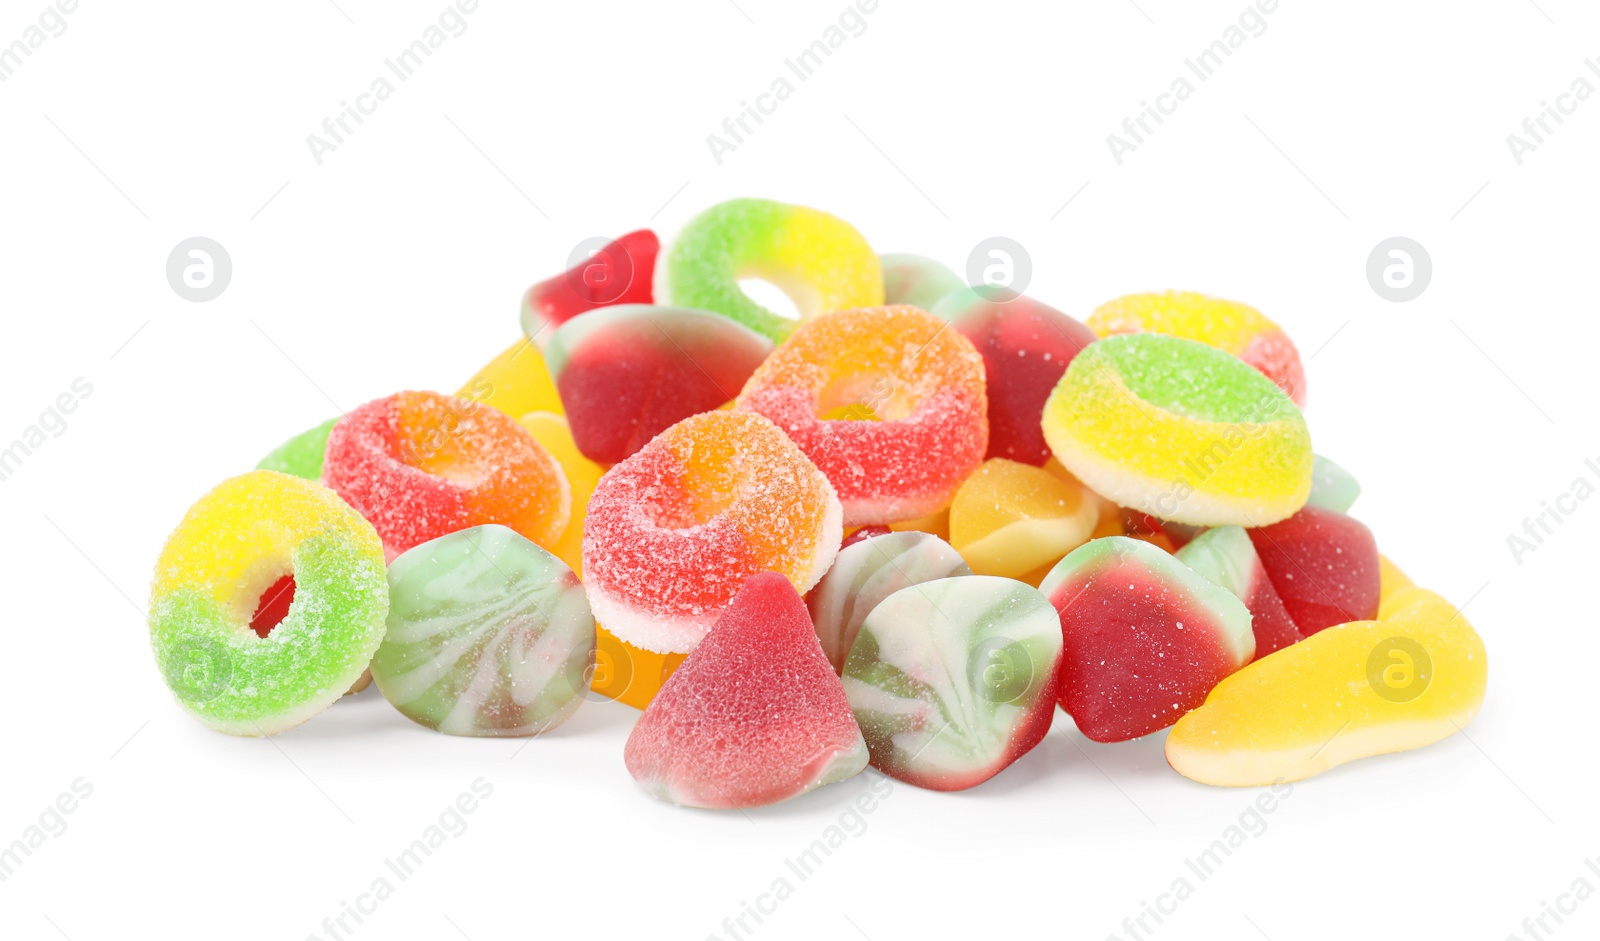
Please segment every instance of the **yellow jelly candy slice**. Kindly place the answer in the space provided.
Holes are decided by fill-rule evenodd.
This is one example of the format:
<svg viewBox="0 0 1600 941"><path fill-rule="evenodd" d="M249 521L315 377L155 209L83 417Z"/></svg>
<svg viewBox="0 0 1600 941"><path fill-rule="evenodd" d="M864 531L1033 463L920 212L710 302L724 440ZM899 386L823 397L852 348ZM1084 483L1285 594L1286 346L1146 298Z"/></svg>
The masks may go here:
<svg viewBox="0 0 1600 941"><path fill-rule="evenodd" d="M530 412L542 411L562 415L564 411L559 395L539 350L525 337L508 347L476 373L455 395L485 404L517 419Z"/></svg>
<svg viewBox="0 0 1600 941"><path fill-rule="evenodd" d="M1089 539L1127 535L1123 509L1113 502L1100 496L1083 484L1052 455L1042 467L1045 471L1079 488L1097 504L1098 519Z"/></svg>
<svg viewBox="0 0 1600 941"><path fill-rule="evenodd" d="M604 471L603 467L582 455L576 446L566 417L546 411L537 411L523 415L518 421L558 462L565 473L571 493L571 516L566 530L548 549L582 578L582 546L583 528L588 502Z"/></svg>
<svg viewBox="0 0 1600 941"><path fill-rule="evenodd" d="M948 507L926 516L909 520L894 522L887 525L889 529L896 532L907 531L925 532L936 536L949 542L950 535L949 526L950 513Z"/></svg>
<svg viewBox="0 0 1600 941"><path fill-rule="evenodd" d="M1400 590L1414 585L1410 578L1387 558L1380 553L1379 557L1380 595L1380 604L1391 595Z"/></svg>
<svg viewBox="0 0 1600 941"><path fill-rule="evenodd" d="M1378 620L1352 622L1329 628L1247 666L1223 680L1200 707L1180 719L1167 737L1166 756L1170 766L1193 781L1220 786L1257 786L1303 779L1356 759L1422 747L1454 734L1473 719L1482 703L1487 681L1487 657L1481 638L1456 608L1433 592L1414 587L1396 590L1381 607Z"/></svg>
<svg viewBox="0 0 1600 941"><path fill-rule="evenodd" d="M1100 518L1100 503L1090 492L1039 467L995 457L983 463L960 487L950 507L950 542L976 574L1016 578L1057 561L1089 539Z"/></svg>

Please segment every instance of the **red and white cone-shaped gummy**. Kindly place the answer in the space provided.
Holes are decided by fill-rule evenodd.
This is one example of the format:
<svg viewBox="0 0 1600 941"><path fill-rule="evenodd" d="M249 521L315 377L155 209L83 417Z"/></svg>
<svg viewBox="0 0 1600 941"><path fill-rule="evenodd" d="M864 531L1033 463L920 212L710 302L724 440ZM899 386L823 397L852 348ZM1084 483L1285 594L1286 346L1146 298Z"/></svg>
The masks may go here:
<svg viewBox="0 0 1600 941"><path fill-rule="evenodd" d="M867 748L840 683L822 649L803 601L785 576L765 572L749 578L709 632L657 694L635 726L625 748L625 763L632 776L654 796L680 805L710 808L746 808L776 803L858 774L868 763Z"/></svg>
<svg viewBox="0 0 1600 941"><path fill-rule="evenodd" d="M1202 703L1217 683L1252 660L1255 646L1249 611L1238 598L1154 545L1126 537L1108 537L1091 541L1063 558L1039 586L1059 614L1064 646L1059 702L1089 739L1102 742L1126 741L1166 728Z"/></svg>
<svg viewBox="0 0 1600 941"><path fill-rule="evenodd" d="M873 767L906 783L935 790L958 790L971 787L997 774L1036 745L1048 731L1052 719L1062 640L1059 623L1049 602L1038 590L1013 579L972 575L944 578L902 588L877 605L863 622L845 665L844 688L871 751Z"/></svg>
<svg viewBox="0 0 1600 941"><path fill-rule="evenodd" d="M1227 589L1244 602L1251 615L1256 648L1254 660L1298 642L1302 636L1277 593L1246 531L1239 526L1223 526L1207 530L1177 551L1176 558L1217 584Z"/></svg>

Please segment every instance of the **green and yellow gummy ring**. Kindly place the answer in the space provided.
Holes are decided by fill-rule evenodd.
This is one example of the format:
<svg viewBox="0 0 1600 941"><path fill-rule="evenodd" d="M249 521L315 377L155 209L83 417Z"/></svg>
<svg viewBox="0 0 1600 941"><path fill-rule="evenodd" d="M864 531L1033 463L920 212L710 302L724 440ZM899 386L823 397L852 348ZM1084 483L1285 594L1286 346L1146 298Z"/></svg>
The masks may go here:
<svg viewBox="0 0 1600 941"><path fill-rule="evenodd" d="M383 547L373 527L331 491L313 482L274 471L258 470L225 481L192 506L167 541L159 557L151 592L149 623L153 650L166 682L180 704L210 728L236 735L270 735L298 725L341 697L363 673L384 636L389 600ZM292 600L281 610L285 585Z"/></svg>
<svg viewBox="0 0 1600 941"><path fill-rule="evenodd" d="M1233 355L1198 342L1152 333L1110 336L1088 345L1073 361L1046 402L1041 423L1045 438L1057 459L1081 481L1103 497L1162 519L1203 526L1234 525L1258 527L1289 517L1305 504L1311 489L1313 457L1309 432L1301 412L1275 383Z"/></svg>
<svg viewBox="0 0 1600 941"><path fill-rule="evenodd" d="M780 288L793 302L802 320L843 309L881 306L884 302L884 277L880 260L857 230L839 218L817 210L763 199L739 198L714 205L690 220L658 260L655 280L656 304L700 309L722 314L780 343L796 327L796 321L765 308L741 290L739 279L762 279Z"/></svg>

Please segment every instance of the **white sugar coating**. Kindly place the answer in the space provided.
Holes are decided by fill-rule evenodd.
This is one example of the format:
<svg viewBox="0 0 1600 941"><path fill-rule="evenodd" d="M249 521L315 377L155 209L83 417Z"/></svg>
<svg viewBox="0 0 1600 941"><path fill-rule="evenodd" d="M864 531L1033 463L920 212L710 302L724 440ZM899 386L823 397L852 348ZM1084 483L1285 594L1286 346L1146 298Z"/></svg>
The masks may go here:
<svg viewBox="0 0 1600 941"><path fill-rule="evenodd" d="M604 476L589 503L584 534L585 588L596 616L606 628L631 645L658 652L687 652L693 648L748 577L766 571L780 572L801 592L819 580L837 552L842 530L840 502L826 479L770 420L749 413L720 411L693 416L671 427Z"/></svg>
<svg viewBox="0 0 1600 941"><path fill-rule="evenodd" d="M906 306L838 311L802 324L758 369L739 396L738 407L772 418L828 477L838 491L847 525L874 525L921 517L946 506L967 474L980 463L989 441L983 360L970 341L925 311Z"/></svg>
<svg viewBox="0 0 1600 941"><path fill-rule="evenodd" d="M273 471L259 470L225 481L194 504L163 547L152 586L149 620L153 653L168 685L178 702L209 727L231 734L253 736L274 734L306 720L342 696L361 675L383 636L388 603L381 544L374 529L330 490L312 482ZM297 591L285 617L263 638L249 625L262 593L286 573L294 575Z"/></svg>
<svg viewBox="0 0 1600 941"><path fill-rule="evenodd" d="M497 410L474 401L428 392L402 392L361 405L342 418L329 433L323 481L370 521L383 539L389 558L430 539L474 525L494 522L509 526L538 543L553 544L567 527L571 511L571 490L561 466L523 426Z"/></svg>

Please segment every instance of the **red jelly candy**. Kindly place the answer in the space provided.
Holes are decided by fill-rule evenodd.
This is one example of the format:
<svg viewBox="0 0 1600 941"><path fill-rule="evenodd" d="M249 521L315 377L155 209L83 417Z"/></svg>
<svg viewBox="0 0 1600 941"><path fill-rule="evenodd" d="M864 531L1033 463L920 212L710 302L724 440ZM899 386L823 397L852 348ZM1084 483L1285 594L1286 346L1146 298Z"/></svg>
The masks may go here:
<svg viewBox="0 0 1600 941"><path fill-rule="evenodd" d="M569 525L571 490L561 466L525 428L501 412L474 401L427 392L406 391L362 405L343 416L329 433L322 482L363 515L378 531L390 560L416 545L462 529L493 523L507 526L540 546L552 546Z"/></svg>
<svg viewBox="0 0 1600 941"><path fill-rule="evenodd" d="M285 574L274 582L260 597L257 608L250 622L251 629L260 637L266 638L287 616L296 592L296 584L292 574Z"/></svg>
<svg viewBox="0 0 1600 941"><path fill-rule="evenodd" d="M635 779L655 796L681 805L712 808L754 807L778 802L857 774L867 765L870 755L839 680L823 652L803 601L785 576L763 572L748 579L711 630L663 686L634 727L625 748L625 764Z"/></svg>
<svg viewBox="0 0 1600 941"><path fill-rule="evenodd" d="M589 254L584 246L568 271L531 286L525 293L522 308L522 328L530 339L587 311L614 304L648 304L653 302L653 274L660 245L658 237L651 230L641 229L624 235Z"/></svg>
<svg viewBox="0 0 1600 941"><path fill-rule="evenodd" d="M597 310L562 325L548 341L544 358L559 392L577 448L589 459L607 465L621 462L662 431L685 418L717 408L732 399L773 348L772 340L718 314L690 309L628 304Z"/></svg>
<svg viewBox="0 0 1600 941"><path fill-rule="evenodd" d="M1109 537L1091 541L1065 557L1039 585L1060 616L1064 641L1059 701L1086 737L1099 742L1125 741L1168 727L1202 703L1217 683L1250 661L1255 650L1249 611L1237 597L1153 545L1126 537Z"/></svg>
<svg viewBox="0 0 1600 941"><path fill-rule="evenodd" d="M1369 528L1347 515L1308 505L1293 516L1272 525L1247 531L1278 595L1304 637L1332 626L1377 617L1380 596L1378 549Z"/></svg>
<svg viewBox="0 0 1600 941"><path fill-rule="evenodd" d="M1087 326L1063 313L1013 291L986 286L957 291L941 300L933 311L971 341L984 359L987 384L990 433L987 458L1002 457L1040 467L1052 456L1040 426L1044 403L1077 353L1098 338Z"/></svg>

